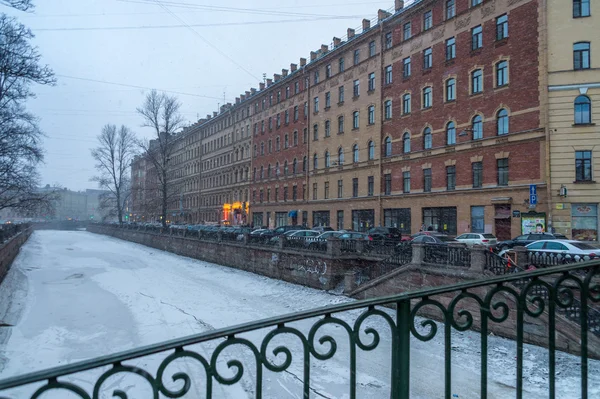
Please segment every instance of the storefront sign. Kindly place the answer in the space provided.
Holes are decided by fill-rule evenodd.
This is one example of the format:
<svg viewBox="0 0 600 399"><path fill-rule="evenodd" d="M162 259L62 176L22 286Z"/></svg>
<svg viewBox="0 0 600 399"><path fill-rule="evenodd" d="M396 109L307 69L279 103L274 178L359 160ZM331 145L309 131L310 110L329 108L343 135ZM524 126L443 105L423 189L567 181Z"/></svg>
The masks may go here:
<svg viewBox="0 0 600 399"><path fill-rule="evenodd" d="M538 233L542 233L546 231L546 222L545 213L535 213L529 212L521 215L522 234Z"/></svg>
<svg viewBox="0 0 600 399"><path fill-rule="evenodd" d="M521 216L521 211L517 210L513 210L512 213L512 217L516 218L520 218Z"/></svg>

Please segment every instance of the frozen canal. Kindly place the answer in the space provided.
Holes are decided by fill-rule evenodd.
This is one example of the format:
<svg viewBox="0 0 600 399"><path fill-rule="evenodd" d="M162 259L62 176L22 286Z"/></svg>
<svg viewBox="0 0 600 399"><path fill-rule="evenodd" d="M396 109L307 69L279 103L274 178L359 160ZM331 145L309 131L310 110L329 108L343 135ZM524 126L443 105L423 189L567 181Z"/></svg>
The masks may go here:
<svg viewBox="0 0 600 399"><path fill-rule="evenodd" d="M0 290L0 319L13 327L0 327L0 378L78 361L222 327L346 301L347 298L212 264L181 257L154 249L86 232L36 231L22 249ZM378 328L383 342L372 352L357 351L357 398L389 398L390 332L381 318L371 318L365 325ZM415 398L443 398L443 330L430 342L411 341L411 396ZM311 398L348 398L348 336L341 328L328 327L319 330L338 338L338 353L328 361L311 360ZM453 333L453 393L459 398L479 398L479 337L477 333ZM491 336L489 351L489 398L506 398L515 396L515 343ZM285 341L296 355L286 372L276 374L263 369L264 398L302 398L302 358L298 339L288 335ZM251 351L230 347L221 356L219 366L220 374L232 376L224 363L233 359L240 359L246 365L243 379L233 386L221 388L215 383L215 398L254 398L256 369ZM528 345L525 350L525 398L547 397L546 351ZM558 398L578 398L578 358L558 353ZM167 381L173 389L181 387L171 382L170 375L182 370L195 377L189 398L204 397L204 375L197 363L182 361L167 369ZM117 386L136 397L148 397L148 384L135 377L113 377L105 383L104 397L110 397ZM590 397L600 397L600 369L596 361L590 364ZM166 355L160 354L130 362L155 374L159 363ZM90 392L96 373L89 372L74 376L72 380ZM190 348L208 358L222 339ZM314 321L297 322L294 326L306 333ZM258 344L265 333L261 331L245 336ZM350 312L339 317L353 323L358 313ZM269 353L285 340L280 336L269 345ZM32 392L20 390L5 393L17 398Z"/></svg>

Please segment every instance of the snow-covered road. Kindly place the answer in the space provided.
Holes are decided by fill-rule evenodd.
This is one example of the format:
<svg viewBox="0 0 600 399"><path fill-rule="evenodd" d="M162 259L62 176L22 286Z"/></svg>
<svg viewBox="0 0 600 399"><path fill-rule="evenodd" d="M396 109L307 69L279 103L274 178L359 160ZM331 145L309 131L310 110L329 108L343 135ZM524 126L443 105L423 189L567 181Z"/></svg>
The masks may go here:
<svg viewBox="0 0 600 399"><path fill-rule="evenodd" d="M0 328L0 378L65 364L222 327L346 301L347 298L184 257L99 235L83 232L36 231L22 249L0 289L0 320L15 326ZM359 398L389 398L390 348L390 333L382 318L373 317L366 325L377 328L383 338L378 348L371 352L357 351L357 390ZM437 398L443 396L443 328L437 337L427 343L411 339L411 393L414 398ZM338 337L338 351L333 359L322 362L313 358L311 362L311 385L314 389L314 397L348 398L348 336L341 328L327 327L319 331ZM473 332L453 333L452 372L453 393L459 398L479 398L479 335ZM489 398L514 397L515 375L514 342L490 336L489 345ZM302 356L295 356L287 372L275 374L265 370L263 374L265 398L302 398ZM547 397L546 350L526 345L525 374L525 398ZM240 359L246 364L244 378L233 387L215 388L215 398L253 398L256 374L253 357L249 351L228 348L223 354L223 360ZM578 357L558 353L558 397L578 397ZM203 397L203 376L197 365L180 361L178 369L199 377L188 397ZM117 383L131 393L148 388L134 378L125 383L114 377L107 382L106 398ZM597 362L590 362L590 397L600 396L600 368ZM166 355L156 355L133 362L155 375L157 366ZM192 347L208 359L221 340ZM91 391L90 381L98 374L89 373L74 377L75 381ZM285 341L295 354L301 354L299 341L288 334ZM306 320L293 325L306 333L315 320ZM266 332L260 331L246 336L258 344ZM339 317L352 323L359 313L349 312ZM270 351L284 341L280 336L270 346ZM16 398L26 394L21 390L12 392ZM224 363L219 365L223 375L228 372ZM167 370L169 378L176 367L172 366Z"/></svg>

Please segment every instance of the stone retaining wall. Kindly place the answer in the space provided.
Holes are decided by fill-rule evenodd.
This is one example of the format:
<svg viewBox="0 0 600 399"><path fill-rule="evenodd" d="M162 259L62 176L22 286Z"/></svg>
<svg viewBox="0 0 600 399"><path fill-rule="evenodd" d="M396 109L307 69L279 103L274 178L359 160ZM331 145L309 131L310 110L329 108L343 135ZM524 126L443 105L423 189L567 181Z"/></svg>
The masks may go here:
<svg viewBox="0 0 600 399"><path fill-rule="evenodd" d="M0 285L8 272L13 261L19 252L20 248L27 240L32 233L32 229L28 228L10 239L4 243L0 245Z"/></svg>

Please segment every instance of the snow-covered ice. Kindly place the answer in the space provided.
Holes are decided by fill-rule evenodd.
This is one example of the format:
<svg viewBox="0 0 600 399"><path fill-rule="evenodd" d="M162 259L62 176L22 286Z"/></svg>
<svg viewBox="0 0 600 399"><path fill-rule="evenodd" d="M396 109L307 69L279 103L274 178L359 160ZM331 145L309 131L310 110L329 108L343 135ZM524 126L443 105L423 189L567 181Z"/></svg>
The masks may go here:
<svg viewBox="0 0 600 399"><path fill-rule="evenodd" d="M351 299L221 266L179 256L104 236L84 232L36 231L22 249L0 289L0 320L14 327L0 327L0 379L52 367L232 325L347 301ZM391 334L382 317L370 317L363 325L378 329L382 341L375 350L368 352L357 349L357 398L389 398ZM439 328L437 337L427 343L411 338L411 397L428 399L444 397L444 363L443 328ZM311 359L311 397L349 398L349 338L342 328L329 325L320 329L316 340L327 333L337 338L338 350L332 359L325 361ZM452 385L455 398L479 398L480 337L477 332L452 333ZM515 342L491 336L489 340L488 390L490 398L514 397L516 382ZM291 335L277 336L269 346L269 353L284 341L294 355L291 366L283 374L263 370L264 398L302 398L302 345ZM219 359L218 369L225 376L232 376L225 363L237 358L245 364L243 379L232 387L219 387L215 380L215 398L254 398L256 370L252 353L237 346L226 349ZM548 379L547 350L526 344L524 366L526 398L547 397ZM579 398L579 357L557 353L557 398ZM183 370L194 378L191 392L185 397L204 397L204 376L198 364L184 359L166 369L168 386L175 390L181 386L170 382L171 374ZM105 382L104 397L112 397L112 391L118 387L136 397L146 397L150 387L138 377L118 375ZM153 375L166 354L159 354L125 363L146 369ZM590 360L590 397L600 397L600 364ZM100 371L90 371L69 377L90 392ZM188 347L208 358L223 339ZM242 335L259 346L266 329ZM306 334L316 319L290 324ZM6 393L16 398L30 395L33 390L20 388ZM337 315L352 325L360 312L354 311ZM320 347L317 341L317 350L327 352L327 346ZM363 334L364 342L371 339Z"/></svg>

